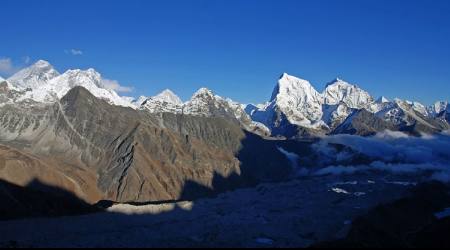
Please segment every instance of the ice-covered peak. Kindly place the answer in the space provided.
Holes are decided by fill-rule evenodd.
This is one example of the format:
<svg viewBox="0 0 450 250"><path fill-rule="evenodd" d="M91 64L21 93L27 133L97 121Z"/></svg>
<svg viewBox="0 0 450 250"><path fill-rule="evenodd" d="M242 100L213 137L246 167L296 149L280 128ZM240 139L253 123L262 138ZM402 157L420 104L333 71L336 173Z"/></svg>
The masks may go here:
<svg viewBox="0 0 450 250"><path fill-rule="evenodd" d="M89 68L91 69L85 70L75 69L66 71L65 73L58 77L60 79L55 79L55 82L62 81L68 83L70 88L77 86L82 86L86 84L93 84L98 87L101 88L106 88L103 82L101 74L94 70L95 69Z"/></svg>
<svg viewBox="0 0 450 250"><path fill-rule="evenodd" d="M376 100L376 104L377 103L381 104L390 102L389 99L385 98L387 97L382 96L380 97Z"/></svg>
<svg viewBox="0 0 450 250"><path fill-rule="evenodd" d="M287 74L288 73L283 73L278 82L272 94L271 101L273 101L276 99L280 99L292 97L298 97L307 95L315 98L315 97L319 98L319 94L310 83L309 81Z"/></svg>
<svg viewBox="0 0 450 250"><path fill-rule="evenodd" d="M151 97L151 99L160 101L161 102L171 103L177 105L182 105L183 103L181 99L169 89L166 89L154 97Z"/></svg>
<svg viewBox="0 0 450 250"><path fill-rule="evenodd" d="M266 115L260 116L263 117L259 121L271 128L276 124L281 123L278 119L284 115L290 123L307 127L311 127L321 119L322 115L322 110L323 98L314 88L309 81L284 73L280 78L272 94L271 100L265 111ZM283 115L279 116L271 115L277 113L282 113Z"/></svg>
<svg viewBox="0 0 450 250"><path fill-rule="evenodd" d="M215 97L214 93L210 90L204 87L203 87L194 93L191 99L206 98L215 98Z"/></svg>
<svg viewBox="0 0 450 250"><path fill-rule="evenodd" d="M43 60L39 60L33 65L36 67L45 68L52 67L50 63L47 61Z"/></svg>
<svg viewBox="0 0 450 250"><path fill-rule="evenodd" d="M331 81L330 82L326 84L326 88L327 87L335 85L347 86L351 86L353 85L345 81L340 78L337 77Z"/></svg>
<svg viewBox="0 0 450 250"><path fill-rule="evenodd" d="M139 97L138 104L140 101L141 105L136 105L142 109L146 110L152 113L163 113L167 112L174 113L181 113L183 104L180 98L176 95L170 90L166 89L157 95L143 100L142 99L146 97Z"/></svg>
<svg viewBox="0 0 450 250"><path fill-rule="evenodd" d="M427 111L428 109L429 114L433 116L437 116L438 115L444 111L446 111L450 112L450 106L448 102L446 101L439 101L437 102L429 107L428 107Z"/></svg>
<svg viewBox="0 0 450 250"><path fill-rule="evenodd" d="M26 68L21 70L9 78L8 77L8 82L14 87L20 89L26 89L30 88L33 89L38 88L46 84L51 80L60 75L56 70L55 70L51 64L43 60L39 60L34 64Z"/></svg>
<svg viewBox="0 0 450 250"><path fill-rule="evenodd" d="M360 88L356 85L347 82L338 78L328 84L323 94L325 104L332 105L337 105L341 102L343 102L351 108L356 108L360 109L365 107L374 101L370 94L366 91Z"/></svg>
<svg viewBox="0 0 450 250"><path fill-rule="evenodd" d="M72 88L79 86L83 87L88 90L92 94L98 98L105 100L111 104L121 106L134 107L129 98L121 98L115 91L105 88L101 75L93 69L83 70L75 69L66 71L65 73L52 78L43 84L37 85L29 91L26 91L21 100L31 99L37 102L54 102L66 95ZM38 62L36 65L45 67L46 62Z"/></svg>
<svg viewBox="0 0 450 250"><path fill-rule="evenodd" d="M67 71L63 74L51 80L48 86L48 90L56 93L59 98L63 96L71 89L77 86L81 86L85 88L89 91L95 96L99 98L104 99L113 104L123 106L131 106L132 104L128 101L118 96L118 94L114 91L106 88L103 80L101 74L91 68L92 69L84 70L76 69Z"/></svg>

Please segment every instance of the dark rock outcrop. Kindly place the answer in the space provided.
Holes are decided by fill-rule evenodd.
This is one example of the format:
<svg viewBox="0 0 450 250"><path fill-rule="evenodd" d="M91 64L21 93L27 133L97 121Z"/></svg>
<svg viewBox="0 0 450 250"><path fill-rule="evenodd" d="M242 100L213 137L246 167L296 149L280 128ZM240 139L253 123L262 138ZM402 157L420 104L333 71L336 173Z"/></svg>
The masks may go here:
<svg viewBox="0 0 450 250"><path fill-rule="evenodd" d="M380 248L389 247L407 247L411 248L422 247L435 247L444 248L450 246L450 241L448 237L448 233L450 228L450 217L442 218L437 218L435 214L445 209L450 207L450 202L449 187L437 182L433 182L420 185L413 190L411 195L391 203L378 206L365 215L358 218L352 223L352 227L348 235L342 240L320 244L317 247L347 247L345 248L364 247Z"/></svg>
<svg viewBox="0 0 450 250"><path fill-rule="evenodd" d="M334 134L348 134L366 136L373 135L379 132L386 130L398 130L395 126L390 123L383 120L372 113L364 109L355 111L340 125L331 133Z"/></svg>

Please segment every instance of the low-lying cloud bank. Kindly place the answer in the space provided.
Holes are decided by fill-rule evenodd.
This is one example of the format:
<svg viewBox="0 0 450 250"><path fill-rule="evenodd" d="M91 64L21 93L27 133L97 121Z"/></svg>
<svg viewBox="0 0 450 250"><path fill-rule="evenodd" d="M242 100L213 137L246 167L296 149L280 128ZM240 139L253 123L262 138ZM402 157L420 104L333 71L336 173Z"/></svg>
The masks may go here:
<svg viewBox="0 0 450 250"><path fill-rule="evenodd" d="M350 135L337 135L321 138L323 139L312 147L321 155L321 165L326 167L314 170L309 174L316 175L337 175L371 171L386 171L395 174L412 174L423 173L430 178L436 180L446 182L450 182L450 134L447 132L435 135L424 135L421 137L413 137L400 132L385 131L372 137L365 137ZM358 161L366 161L362 163L358 163ZM348 164L340 164L345 161Z"/></svg>

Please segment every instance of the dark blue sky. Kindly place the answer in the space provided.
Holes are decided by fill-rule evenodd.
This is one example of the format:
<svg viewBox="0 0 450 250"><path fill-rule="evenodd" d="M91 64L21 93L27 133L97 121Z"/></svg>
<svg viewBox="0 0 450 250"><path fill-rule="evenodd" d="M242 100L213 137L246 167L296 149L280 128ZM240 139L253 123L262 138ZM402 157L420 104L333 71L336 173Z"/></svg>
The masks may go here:
<svg viewBox="0 0 450 250"><path fill-rule="evenodd" d="M45 1L2 0L0 6L2 21L0 27L0 59L11 58L13 65L11 71L24 65L26 57L49 60L60 72L70 68L95 68L107 78L118 80L122 85L133 86L136 91L127 95L152 95L165 88L170 88L186 100L198 87L207 86L220 95L229 97L241 102L264 102L269 98L279 75L284 72L310 80L320 92L327 82L337 77L356 83L376 96L383 95L421 101L428 104L440 99L450 99L450 1L445 0L421 1L406 0L400 1L367 0L363 1L339 0L322 1L280 0L207 0L121 1L65 0ZM82 51L82 55L74 55L69 52L73 49Z"/></svg>

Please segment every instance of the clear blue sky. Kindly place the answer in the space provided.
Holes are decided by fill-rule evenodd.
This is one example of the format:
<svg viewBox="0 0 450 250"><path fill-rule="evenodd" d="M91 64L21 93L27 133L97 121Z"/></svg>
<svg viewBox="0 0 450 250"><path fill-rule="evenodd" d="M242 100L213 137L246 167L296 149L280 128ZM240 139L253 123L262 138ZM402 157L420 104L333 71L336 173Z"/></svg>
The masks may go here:
<svg viewBox="0 0 450 250"><path fill-rule="evenodd" d="M427 105L439 99L450 99L450 0L419 1L407 0L401 1L367 0L363 1L341 0L320 1L282 0L179 0L143 1L43 0L2 0L0 6L1 15L0 34L0 58L10 58L16 68L24 65L26 57L49 60L60 72L72 68L95 68L107 78L117 80L123 85L131 85L136 89L127 95L152 95L166 88L172 89L184 99L189 98L194 91L203 86L207 86L218 94L245 103L258 103L268 100L279 75L284 72L310 80L320 92L327 82L337 77L356 83L376 96L382 95L422 101ZM82 55L72 55L71 49L82 51Z"/></svg>

